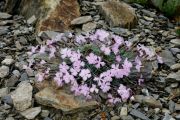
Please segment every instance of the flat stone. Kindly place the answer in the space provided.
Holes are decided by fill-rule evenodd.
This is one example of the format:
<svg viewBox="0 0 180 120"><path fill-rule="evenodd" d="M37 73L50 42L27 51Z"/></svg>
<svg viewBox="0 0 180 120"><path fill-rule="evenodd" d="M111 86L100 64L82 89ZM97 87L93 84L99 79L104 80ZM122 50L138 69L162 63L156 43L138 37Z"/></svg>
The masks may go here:
<svg viewBox="0 0 180 120"><path fill-rule="evenodd" d="M35 118L41 111L41 107L34 107L36 108L31 108L26 110L22 112L21 111L21 115L25 117L27 119L31 120Z"/></svg>
<svg viewBox="0 0 180 120"><path fill-rule="evenodd" d="M89 32L96 29L97 25L95 22L89 22L85 24L83 24L82 29L83 31L88 32Z"/></svg>
<svg viewBox="0 0 180 120"><path fill-rule="evenodd" d="M4 120L16 120L12 117L8 117Z"/></svg>
<svg viewBox="0 0 180 120"><path fill-rule="evenodd" d="M100 8L100 12L111 27L119 27L117 26L123 27L130 28L134 27L137 23L137 18L135 12L135 11L132 7L127 4L123 2L121 2L114 0L110 0L106 2L101 2L103 3L99 4Z"/></svg>
<svg viewBox="0 0 180 120"><path fill-rule="evenodd" d="M41 112L41 116L44 117L44 118L49 116L50 112L49 110L42 110Z"/></svg>
<svg viewBox="0 0 180 120"><path fill-rule="evenodd" d="M61 109L64 113L74 113L80 111L85 111L94 109L99 106L97 102L92 100L93 101L88 101L79 97L74 97L74 95L73 94L69 94L67 93L63 90L56 90L52 88L48 87L46 87L46 88L37 93L35 96L36 101L40 104L47 106L53 107L57 109Z"/></svg>
<svg viewBox="0 0 180 120"><path fill-rule="evenodd" d="M172 39L173 40L169 41L177 47L180 47L180 39Z"/></svg>
<svg viewBox="0 0 180 120"><path fill-rule="evenodd" d="M177 63L175 64L170 67L171 69L172 70L177 71L175 70L180 70L180 63Z"/></svg>
<svg viewBox="0 0 180 120"><path fill-rule="evenodd" d="M32 103L32 92L33 88L32 88L31 84L26 81L22 81L24 82L19 83L17 89L11 93L11 97L13 101L14 106L17 110L22 111L23 111L30 107Z"/></svg>
<svg viewBox="0 0 180 120"><path fill-rule="evenodd" d="M128 111L127 107L122 107L121 109L120 116L127 116L128 112Z"/></svg>
<svg viewBox="0 0 180 120"><path fill-rule="evenodd" d="M160 57L161 56L163 61L166 65L170 67L171 66L174 64L175 64L175 59L171 52L168 50L164 50L160 53Z"/></svg>
<svg viewBox="0 0 180 120"><path fill-rule="evenodd" d="M13 75L11 77L5 81L5 86L10 87L14 87L14 86L18 81L19 80L17 76Z"/></svg>
<svg viewBox="0 0 180 120"><path fill-rule="evenodd" d="M156 17L156 14L153 12L149 11L145 9L144 9L142 10L141 10L144 14L150 17Z"/></svg>
<svg viewBox="0 0 180 120"><path fill-rule="evenodd" d="M1 88L0 91L0 98L7 95L8 93L8 88L7 87L5 88Z"/></svg>
<svg viewBox="0 0 180 120"><path fill-rule="evenodd" d="M155 99L154 97L150 96L136 95L134 95L134 101L137 102L147 104L149 106L157 108L162 108L162 106L161 102Z"/></svg>
<svg viewBox="0 0 180 120"><path fill-rule="evenodd" d="M14 63L14 59L13 59L8 58L4 59L1 63L5 65L9 65L8 66Z"/></svg>
<svg viewBox="0 0 180 120"><path fill-rule="evenodd" d="M34 15L30 17L27 21L28 24L33 25L36 21L37 19L35 15Z"/></svg>
<svg viewBox="0 0 180 120"><path fill-rule="evenodd" d="M127 116L121 116L121 119L124 120L133 120L135 119L131 116L129 115Z"/></svg>
<svg viewBox="0 0 180 120"><path fill-rule="evenodd" d="M146 115L139 111L135 109L132 109L130 113L132 115L143 120L150 120Z"/></svg>
<svg viewBox="0 0 180 120"><path fill-rule="evenodd" d="M175 109L176 111L180 111L180 104L175 104Z"/></svg>
<svg viewBox="0 0 180 120"><path fill-rule="evenodd" d="M71 25L79 25L89 22L93 20L91 16L80 16L82 17L75 18L75 19L71 21Z"/></svg>
<svg viewBox="0 0 180 120"><path fill-rule="evenodd" d="M9 75L9 67L8 66L4 66L4 65L0 67L0 78L3 78Z"/></svg>
<svg viewBox="0 0 180 120"><path fill-rule="evenodd" d="M115 116L111 117L111 120L120 120L120 117L118 116Z"/></svg>
<svg viewBox="0 0 180 120"><path fill-rule="evenodd" d="M13 16L7 13L0 12L0 19L9 19L9 18Z"/></svg>
<svg viewBox="0 0 180 120"><path fill-rule="evenodd" d="M176 82L180 81L180 70L177 71L179 72L175 72L168 74L167 78L166 76L166 81L173 82L174 82L178 81Z"/></svg>

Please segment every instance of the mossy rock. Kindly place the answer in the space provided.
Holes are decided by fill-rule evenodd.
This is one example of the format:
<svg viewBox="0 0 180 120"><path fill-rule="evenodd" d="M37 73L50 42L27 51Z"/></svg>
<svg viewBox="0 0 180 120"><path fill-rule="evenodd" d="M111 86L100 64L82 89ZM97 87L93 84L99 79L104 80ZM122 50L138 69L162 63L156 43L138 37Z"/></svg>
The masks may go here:
<svg viewBox="0 0 180 120"><path fill-rule="evenodd" d="M168 16L176 16L180 15L180 0L151 0L153 5L159 9L163 12Z"/></svg>

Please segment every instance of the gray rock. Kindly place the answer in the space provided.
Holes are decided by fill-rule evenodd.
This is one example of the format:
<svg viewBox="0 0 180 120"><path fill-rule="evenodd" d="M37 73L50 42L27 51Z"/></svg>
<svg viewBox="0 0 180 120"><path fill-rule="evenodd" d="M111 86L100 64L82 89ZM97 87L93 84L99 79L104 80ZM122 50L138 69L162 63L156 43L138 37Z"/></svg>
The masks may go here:
<svg viewBox="0 0 180 120"><path fill-rule="evenodd" d="M32 88L31 84L26 81L22 81L24 82L19 83L18 88L14 91L11 93L11 97L13 101L14 106L17 110L22 111L23 111L30 107L32 103L32 92L33 88Z"/></svg>
<svg viewBox="0 0 180 120"><path fill-rule="evenodd" d="M9 19L9 18L13 16L7 13L1 12L0 13L0 19Z"/></svg>
<svg viewBox="0 0 180 120"><path fill-rule="evenodd" d="M3 78L9 75L9 67L8 66L4 66L4 65L0 67L0 78Z"/></svg>
<svg viewBox="0 0 180 120"><path fill-rule="evenodd" d="M111 117L111 120L120 120L120 117L118 116L115 116Z"/></svg>
<svg viewBox="0 0 180 120"><path fill-rule="evenodd" d="M175 64L170 67L171 69L172 70L177 71L175 70L180 70L180 63L177 63Z"/></svg>
<svg viewBox="0 0 180 120"><path fill-rule="evenodd" d="M85 24L83 24L82 29L84 32L89 32L96 29L97 25L95 22L89 22Z"/></svg>
<svg viewBox="0 0 180 120"><path fill-rule="evenodd" d="M170 67L171 66L174 64L175 64L175 59L172 54L169 50L163 50L160 54L161 58L162 56L163 61L166 65Z"/></svg>
<svg viewBox="0 0 180 120"><path fill-rule="evenodd" d="M8 90L7 86L6 88L1 88L0 91L0 98L7 95L9 90Z"/></svg>
<svg viewBox="0 0 180 120"><path fill-rule="evenodd" d="M12 117L8 117L4 120L16 120Z"/></svg>
<svg viewBox="0 0 180 120"><path fill-rule="evenodd" d="M29 80L28 76L26 72L25 71L22 75L21 73L21 76L19 80L20 81L25 81Z"/></svg>
<svg viewBox="0 0 180 120"><path fill-rule="evenodd" d="M21 115L25 117L27 119L31 120L35 118L41 111L41 107L34 107L36 108L31 108L26 110L22 112L21 111Z"/></svg>
<svg viewBox="0 0 180 120"><path fill-rule="evenodd" d="M180 114L179 114L175 116L176 120L180 120Z"/></svg>
<svg viewBox="0 0 180 120"><path fill-rule="evenodd" d="M172 114L174 112L175 104L171 99L168 104L169 104L169 109Z"/></svg>
<svg viewBox="0 0 180 120"><path fill-rule="evenodd" d="M164 120L169 120L173 117L171 116L167 113L165 113L165 115L163 119Z"/></svg>
<svg viewBox="0 0 180 120"><path fill-rule="evenodd" d="M145 9L140 10L146 15L150 17L156 17L156 14L153 12L149 11Z"/></svg>
<svg viewBox="0 0 180 120"><path fill-rule="evenodd" d="M171 85L170 84L171 88L177 88L179 84L180 83L177 82L173 83Z"/></svg>
<svg viewBox="0 0 180 120"><path fill-rule="evenodd" d="M13 74L10 78L5 81L5 86L10 87L14 87L14 86L17 82L19 80L18 77L17 77L14 75Z"/></svg>
<svg viewBox="0 0 180 120"><path fill-rule="evenodd" d="M172 39L170 42L176 46L174 47L180 47L180 39Z"/></svg>
<svg viewBox="0 0 180 120"><path fill-rule="evenodd" d="M120 112L120 116L127 116L128 112L128 111L127 107L122 107Z"/></svg>
<svg viewBox="0 0 180 120"><path fill-rule="evenodd" d="M130 113L132 115L143 120L150 120L146 115L139 111L135 109L132 109Z"/></svg>
<svg viewBox="0 0 180 120"><path fill-rule="evenodd" d="M180 104L175 104L175 109L176 111L180 111Z"/></svg>
<svg viewBox="0 0 180 120"><path fill-rule="evenodd" d="M131 116L129 115L127 116L121 116L121 119L124 120L133 120L135 119Z"/></svg>
<svg viewBox="0 0 180 120"><path fill-rule="evenodd" d="M136 95L134 95L134 101L137 102L146 104L152 107L162 108L162 105L160 101L155 99L154 97L150 96Z"/></svg>
<svg viewBox="0 0 180 120"><path fill-rule="evenodd" d="M175 55L178 53L180 53L180 49L178 48L170 48L170 51Z"/></svg>
<svg viewBox="0 0 180 120"><path fill-rule="evenodd" d="M75 18L75 19L71 21L71 25L79 25L89 22L93 20L91 16L80 16L82 17Z"/></svg>
<svg viewBox="0 0 180 120"><path fill-rule="evenodd" d="M13 70L13 72L12 72L14 76L16 76L18 79L20 76L20 72L17 70Z"/></svg>
<svg viewBox="0 0 180 120"><path fill-rule="evenodd" d="M36 21L37 19L35 15L34 15L30 17L27 21L28 24L33 25Z"/></svg>
<svg viewBox="0 0 180 120"><path fill-rule="evenodd" d="M176 82L180 81L180 70L177 71L179 72L175 72L168 74L167 78L166 76L166 81L173 82L174 82L178 81Z"/></svg>
<svg viewBox="0 0 180 120"><path fill-rule="evenodd" d="M41 112L41 116L45 118L46 117L48 117L50 113L49 110L42 110Z"/></svg>
<svg viewBox="0 0 180 120"><path fill-rule="evenodd" d="M12 99L10 95L5 95L7 96L2 97L2 101L7 104L10 105L14 104L13 103Z"/></svg>
<svg viewBox="0 0 180 120"><path fill-rule="evenodd" d="M4 59L1 63L5 65L9 65L8 66L14 63L14 59L9 58L5 58L7 59Z"/></svg>

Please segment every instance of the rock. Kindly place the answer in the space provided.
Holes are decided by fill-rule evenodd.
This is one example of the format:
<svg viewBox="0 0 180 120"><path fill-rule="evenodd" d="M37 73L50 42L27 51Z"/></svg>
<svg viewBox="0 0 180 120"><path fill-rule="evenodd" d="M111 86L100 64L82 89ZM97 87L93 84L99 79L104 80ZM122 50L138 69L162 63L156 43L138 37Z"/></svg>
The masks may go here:
<svg viewBox="0 0 180 120"><path fill-rule="evenodd" d="M174 47L180 47L180 39L172 39L170 42L176 46Z"/></svg>
<svg viewBox="0 0 180 120"><path fill-rule="evenodd" d="M163 119L164 120L171 120L172 116L171 116L167 113L165 113L165 115Z"/></svg>
<svg viewBox="0 0 180 120"><path fill-rule="evenodd" d="M49 116L50 112L47 110L42 110L41 112L41 116L44 117L44 118Z"/></svg>
<svg viewBox="0 0 180 120"><path fill-rule="evenodd" d="M172 88L177 88L179 84L180 83L176 82L174 83L173 83L169 86Z"/></svg>
<svg viewBox="0 0 180 120"><path fill-rule="evenodd" d="M21 14L27 18L27 19L34 15L37 19L36 26L36 32L47 31L45 30L59 31L63 32L71 29L70 27L70 23L73 19L78 17L80 16L80 12L79 10L80 8L78 3L77 0L55 0L57 1L51 0L42 0L37 2L37 0L25 0L21 1L17 0L12 1L10 0L6 0L6 4L5 7L7 12L10 13L16 12Z"/></svg>
<svg viewBox="0 0 180 120"><path fill-rule="evenodd" d="M170 67L171 66L174 64L175 64L175 59L172 54L169 50L164 50L160 53L160 57L161 56L163 61L166 65Z"/></svg>
<svg viewBox="0 0 180 120"><path fill-rule="evenodd" d="M85 24L83 24L82 29L84 32L89 32L96 29L97 25L95 22L89 22Z"/></svg>
<svg viewBox="0 0 180 120"><path fill-rule="evenodd" d="M7 13L0 12L0 19L8 19L12 17L13 16Z"/></svg>
<svg viewBox="0 0 180 120"><path fill-rule="evenodd" d="M2 97L2 101L7 104L9 105L13 105L13 103L12 99L10 95L5 95L7 96Z"/></svg>
<svg viewBox="0 0 180 120"><path fill-rule="evenodd" d="M175 104L175 109L176 111L180 111L180 104Z"/></svg>
<svg viewBox="0 0 180 120"><path fill-rule="evenodd" d="M9 75L9 67L7 66L1 66L0 69L0 78L3 78Z"/></svg>
<svg viewBox="0 0 180 120"><path fill-rule="evenodd" d="M67 94L64 90L55 90L52 88L48 87L38 92L35 96L35 98L38 103L46 106L55 107L56 109L60 109L65 113L74 113L80 111L84 111L96 108L98 105L99 104L95 101L87 101L84 99L79 98L81 97L73 97L75 96L71 94Z"/></svg>
<svg viewBox="0 0 180 120"><path fill-rule="evenodd" d="M36 108L31 108L26 110L22 112L21 111L21 115L25 117L25 118L30 120L35 118L41 111L41 107L34 107Z"/></svg>
<svg viewBox="0 0 180 120"><path fill-rule="evenodd" d="M13 93L12 91L11 97L13 101L14 106L17 110L22 111L23 111L30 107L32 103L32 92L33 88L32 88L31 84L26 81L22 81L24 82L19 83L18 87Z"/></svg>
<svg viewBox="0 0 180 120"><path fill-rule="evenodd" d="M12 117L8 117L4 120L16 120Z"/></svg>
<svg viewBox="0 0 180 120"><path fill-rule="evenodd" d="M79 25L92 21L92 17L90 16L83 16L76 18L71 21L71 25Z"/></svg>
<svg viewBox="0 0 180 120"><path fill-rule="evenodd" d="M13 70L13 72L12 72L14 76L16 76L18 79L20 76L20 72L17 70Z"/></svg>
<svg viewBox="0 0 180 120"><path fill-rule="evenodd" d="M175 70L180 70L180 63L177 63L175 64L170 67L171 69L172 70L177 71Z"/></svg>
<svg viewBox="0 0 180 120"><path fill-rule="evenodd" d="M162 106L161 102L157 100L151 96L135 95L134 96L134 101L137 102L146 104L152 107L158 108L162 108Z"/></svg>
<svg viewBox="0 0 180 120"><path fill-rule="evenodd" d="M14 75L13 74L10 78L5 81L5 86L10 87L14 87L14 86L18 81L19 80L18 77L17 77Z"/></svg>
<svg viewBox="0 0 180 120"><path fill-rule="evenodd" d="M171 99L168 104L169 104L169 109L172 114L174 112L175 104Z"/></svg>
<svg viewBox="0 0 180 120"><path fill-rule="evenodd" d="M146 115L141 112L135 109L132 109L130 113L132 115L143 120L151 120L146 116L144 116Z"/></svg>
<svg viewBox="0 0 180 120"><path fill-rule="evenodd" d="M14 63L14 59L13 59L8 58L4 59L1 63L5 65L9 65L8 66Z"/></svg>
<svg viewBox="0 0 180 120"><path fill-rule="evenodd" d="M166 76L166 81L173 82L174 82L178 81L176 82L180 81L180 70L177 71L179 72L175 72L168 74L167 78Z"/></svg>
<svg viewBox="0 0 180 120"><path fill-rule="evenodd" d="M123 2L119 2L115 0L109 0L111 1L104 2L99 5L100 7L100 12L112 28L113 27L119 27L117 26L123 27L130 28L134 27L137 23L137 18L135 12L135 11L132 7L127 4ZM122 12L119 12L120 11Z"/></svg>
<svg viewBox="0 0 180 120"><path fill-rule="evenodd" d="M122 107L121 109L120 116L127 116L128 112L128 111L127 107Z"/></svg>
<svg viewBox="0 0 180 120"><path fill-rule="evenodd" d="M146 15L150 17L154 17L152 18L156 17L156 14L153 12L149 11L145 9L140 10Z"/></svg>
<svg viewBox="0 0 180 120"><path fill-rule="evenodd" d="M115 116L111 117L111 120L120 120L120 117L118 116Z"/></svg>
<svg viewBox="0 0 180 120"><path fill-rule="evenodd" d="M124 120L133 120L135 119L131 116L129 115L127 116L121 116L121 119Z"/></svg>
<svg viewBox="0 0 180 120"><path fill-rule="evenodd" d="M36 21L37 19L35 15L34 15L30 17L27 21L28 24L33 25Z"/></svg>
<svg viewBox="0 0 180 120"><path fill-rule="evenodd" d="M179 114L175 116L176 120L180 120L180 114Z"/></svg>
<svg viewBox="0 0 180 120"><path fill-rule="evenodd" d="M7 86L6 88L1 88L0 91L0 98L7 95L9 90L8 90Z"/></svg>

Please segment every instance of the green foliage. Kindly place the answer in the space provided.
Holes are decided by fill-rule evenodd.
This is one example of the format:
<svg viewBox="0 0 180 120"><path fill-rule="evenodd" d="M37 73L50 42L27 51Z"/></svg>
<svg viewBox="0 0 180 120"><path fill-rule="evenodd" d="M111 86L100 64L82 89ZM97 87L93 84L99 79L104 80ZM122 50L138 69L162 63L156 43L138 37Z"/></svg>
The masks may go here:
<svg viewBox="0 0 180 120"><path fill-rule="evenodd" d="M180 28L177 28L176 31L177 35L180 36Z"/></svg>

